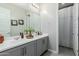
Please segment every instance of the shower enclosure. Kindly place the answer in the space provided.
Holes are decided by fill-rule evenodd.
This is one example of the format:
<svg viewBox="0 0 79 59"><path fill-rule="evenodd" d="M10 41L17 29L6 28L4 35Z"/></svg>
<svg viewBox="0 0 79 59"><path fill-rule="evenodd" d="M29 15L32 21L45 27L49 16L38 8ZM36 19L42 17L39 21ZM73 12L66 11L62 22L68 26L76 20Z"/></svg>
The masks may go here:
<svg viewBox="0 0 79 59"><path fill-rule="evenodd" d="M72 48L76 56L77 54L78 56L78 4L77 3L71 4L73 3L64 3L66 4L61 4L63 5L59 4L59 46L64 46L65 47ZM70 6L69 7L69 5L70 5Z"/></svg>
<svg viewBox="0 0 79 59"><path fill-rule="evenodd" d="M59 45L61 46L70 47L71 49L72 45L72 34L71 36L72 32L72 6L68 7L67 7L59 10Z"/></svg>

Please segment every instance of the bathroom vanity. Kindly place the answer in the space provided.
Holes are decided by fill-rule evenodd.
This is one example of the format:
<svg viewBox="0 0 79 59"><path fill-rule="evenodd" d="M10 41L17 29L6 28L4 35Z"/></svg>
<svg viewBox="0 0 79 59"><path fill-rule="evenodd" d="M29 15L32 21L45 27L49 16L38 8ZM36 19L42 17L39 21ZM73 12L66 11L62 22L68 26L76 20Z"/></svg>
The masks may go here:
<svg viewBox="0 0 79 59"><path fill-rule="evenodd" d="M15 36L15 37L8 37L8 38L5 38L6 40L2 44L0 44L0 56L39 56L44 53L46 50L48 50L48 34L42 34L42 35L34 36L34 38L31 39L28 39L25 37L22 40L19 36ZM7 40L8 39L8 40Z"/></svg>

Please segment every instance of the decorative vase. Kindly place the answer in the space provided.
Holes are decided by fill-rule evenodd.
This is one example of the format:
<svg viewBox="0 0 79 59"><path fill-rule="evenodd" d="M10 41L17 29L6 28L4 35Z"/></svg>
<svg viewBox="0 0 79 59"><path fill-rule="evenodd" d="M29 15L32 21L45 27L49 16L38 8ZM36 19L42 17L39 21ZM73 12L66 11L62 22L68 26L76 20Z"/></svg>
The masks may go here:
<svg viewBox="0 0 79 59"><path fill-rule="evenodd" d="M4 39L4 35L3 37L0 33L0 44L3 43Z"/></svg>
<svg viewBox="0 0 79 59"><path fill-rule="evenodd" d="M33 36L31 32L31 30L28 34L27 36L26 34L26 38L29 39L33 38Z"/></svg>

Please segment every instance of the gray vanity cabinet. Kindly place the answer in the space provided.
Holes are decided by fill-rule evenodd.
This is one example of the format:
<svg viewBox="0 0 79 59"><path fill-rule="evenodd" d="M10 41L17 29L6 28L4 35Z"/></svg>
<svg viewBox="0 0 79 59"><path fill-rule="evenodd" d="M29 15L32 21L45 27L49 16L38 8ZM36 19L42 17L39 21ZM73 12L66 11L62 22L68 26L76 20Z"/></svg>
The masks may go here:
<svg viewBox="0 0 79 59"><path fill-rule="evenodd" d="M0 56L39 56L45 51L48 49L48 37L44 37L39 39L38 39L27 43L17 47L13 48L10 49L2 52L0 52Z"/></svg>

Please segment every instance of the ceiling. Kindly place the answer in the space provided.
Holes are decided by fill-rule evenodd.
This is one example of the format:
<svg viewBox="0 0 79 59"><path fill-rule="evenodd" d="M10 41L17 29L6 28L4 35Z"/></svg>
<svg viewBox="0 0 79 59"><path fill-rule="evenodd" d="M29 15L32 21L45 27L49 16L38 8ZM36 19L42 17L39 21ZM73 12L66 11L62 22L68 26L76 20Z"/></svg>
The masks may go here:
<svg viewBox="0 0 79 59"><path fill-rule="evenodd" d="M13 5L15 5L21 8L26 9L28 4L26 3L13 3Z"/></svg>
<svg viewBox="0 0 79 59"><path fill-rule="evenodd" d="M31 3L13 3L13 5L15 5L24 9L27 9L29 4L33 4ZM39 6L39 3L34 3L38 6Z"/></svg>

